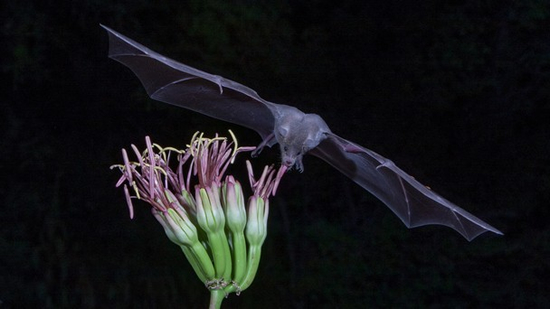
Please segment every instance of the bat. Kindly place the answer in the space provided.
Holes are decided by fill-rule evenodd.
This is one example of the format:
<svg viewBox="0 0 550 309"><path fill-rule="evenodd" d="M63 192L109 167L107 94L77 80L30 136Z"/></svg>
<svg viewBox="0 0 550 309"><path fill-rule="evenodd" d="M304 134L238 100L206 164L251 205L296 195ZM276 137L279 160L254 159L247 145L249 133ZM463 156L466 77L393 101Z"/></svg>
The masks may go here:
<svg viewBox="0 0 550 309"><path fill-rule="evenodd" d="M130 68L140 80L149 96L153 99L188 109L221 120L240 125L256 131L263 140L251 155L257 156L265 146L271 147L279 143L282 165L300 171L304 171L303 156L308 153L321 158L386 204L400 219L409 228L433 224L447 226L455 230L470 241L479 235L489 231L503 236L500 231L432 191L399 168L390 160L372 151L332 133L325 121L318 115L305 113L292 106L274 103L264 100L253 90L243 85L216 75L210 74L165 57L105 26L101 25L109 34L109 57Z"/></svg>

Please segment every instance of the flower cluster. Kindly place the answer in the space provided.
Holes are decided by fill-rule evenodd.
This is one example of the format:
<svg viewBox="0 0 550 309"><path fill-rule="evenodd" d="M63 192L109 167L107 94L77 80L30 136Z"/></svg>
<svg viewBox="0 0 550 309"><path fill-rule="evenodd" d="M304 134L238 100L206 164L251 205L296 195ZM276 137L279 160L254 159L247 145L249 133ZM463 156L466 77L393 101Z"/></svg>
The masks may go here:
<svg viewBox="0 0 550 309"><path fill-rule="evenodd" d="M273 166L265 167L260 177L256 180L253 174L252 165L247 161L249 180L253 194L246 200L240 183L232 175L225 176L225 172L238 153L254 150L254 147L238 147L236 139L230 130L232 141L222 137L206 138L197 132L185 150L159 146L146 137L146 149L141 153L135 145L130 146L138 161L130 161L126 150L122 149L124 164L115 166L123 173L116 186L123 185L131 219L134 215L132 200L137 198L151 204L153 215L163 227L166 234L171 241L179 245L199 278L211 291L222 292L224 296L232 292L239 293L249 287L255 276L260 261L261 247L267 235L267 220L269 212L269 197L275 194L278 185L287 168L283 165L276 171Z"/></svg>

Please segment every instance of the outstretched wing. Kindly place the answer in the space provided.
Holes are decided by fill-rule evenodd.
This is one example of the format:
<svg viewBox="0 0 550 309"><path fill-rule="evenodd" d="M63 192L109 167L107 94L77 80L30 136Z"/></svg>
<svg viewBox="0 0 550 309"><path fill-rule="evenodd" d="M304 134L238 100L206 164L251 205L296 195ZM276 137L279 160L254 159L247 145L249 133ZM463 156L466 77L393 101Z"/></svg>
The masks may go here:
<svg viewBox="0 0 550 309"><path fill-rule="evenodd" d="M503 235L500 231L442 197L417 181L398 167L391 161L372 151L333 134L330 135L317 147L309 152L324 160L374 195L388 206L403 222L409 228L432 224L448 226L454 229L470 241L482 233L489 231Z"/></svg>
<svg viewBox="0 0 550 309"><path fill-rule="evenodd" d="M240 125L257 131L264 140L273 132L277 105L263 99L253 90L236 82L198 70L165 57L105 26L101 25L109 34L109 57L127 66L137 75L151 98L198 112L208 116Z"/></svg>

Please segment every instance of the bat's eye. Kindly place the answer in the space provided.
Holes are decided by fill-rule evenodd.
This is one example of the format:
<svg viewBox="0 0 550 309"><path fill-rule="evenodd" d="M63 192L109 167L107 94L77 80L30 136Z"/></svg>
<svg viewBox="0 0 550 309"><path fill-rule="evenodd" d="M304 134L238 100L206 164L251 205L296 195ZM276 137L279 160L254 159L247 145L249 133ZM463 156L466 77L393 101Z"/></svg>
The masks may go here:
<svg viewBox="0 0 550 309"><path fill-rule="evenodd" d="M301 151L299 151L298 150L297 155L301 155Z"/></svg>
<svg viewBox="0 0 550 309"><path fill-rule="evenodd" d="M286 146L284 146L283 149L285 152L288 151L288 147Z"/></svg>

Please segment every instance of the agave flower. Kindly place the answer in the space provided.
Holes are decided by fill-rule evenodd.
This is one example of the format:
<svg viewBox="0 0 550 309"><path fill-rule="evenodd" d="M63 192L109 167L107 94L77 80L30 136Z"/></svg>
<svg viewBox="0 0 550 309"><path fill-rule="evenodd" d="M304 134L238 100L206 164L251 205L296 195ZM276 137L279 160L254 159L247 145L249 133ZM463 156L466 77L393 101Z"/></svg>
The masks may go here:
<svg viewBox="0 0 550 309"><path fill-rule="evenodd" d="M163 227L168 238L180 247L199 278L211 292L210 308L219 308L224 297L233 292L238 295L252 283L258 268L261 252L261 247L267 235L267 222L269 211L269 197L275 194L280 181L287 168L283 165L276 171L273 166L266 166L258 180L254 177L252 164L247 160L249 180L253 193L246 202L240 182L230 175L225 175L229 164L233 163L238 153L254 150L254 147L238 147L236 137L230 131L232 142L223 137L205 138L202 134L196 133L185 150L181 150L152 143L149 137L145 137L146 149L141 153L136 146L130 145L138 161L130 161L126 150L122 148L123 164L112 166L120 168L122 175L115 186L123 186L131 219L134 215L132 199L139 199L151 204L153 215Z"/></svg>

